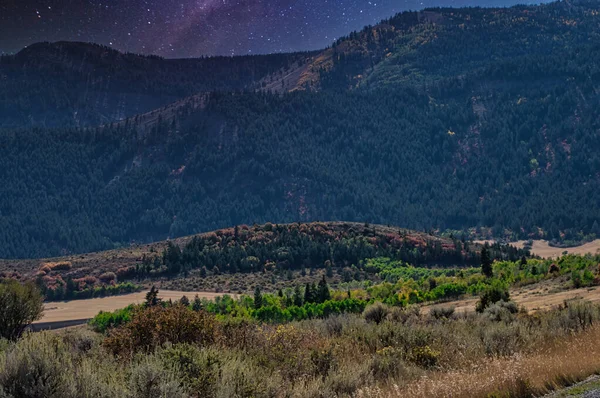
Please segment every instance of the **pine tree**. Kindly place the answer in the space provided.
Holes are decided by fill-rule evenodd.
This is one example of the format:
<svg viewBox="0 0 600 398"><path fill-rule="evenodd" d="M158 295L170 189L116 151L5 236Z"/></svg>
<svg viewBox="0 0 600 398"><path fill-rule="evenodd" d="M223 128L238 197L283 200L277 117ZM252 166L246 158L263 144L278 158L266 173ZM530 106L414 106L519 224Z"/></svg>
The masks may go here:
<svg viewBox="0 0 600 398"><path fill-rule="evenodd" d="M482 274L489 278L493 276L493 273L492 260L491 260L488 248L484 246L482 249L481 254L481 266Z"/></svg>
<svg viewBox="0 0 600 398"><path fill-rule="evenodd" d="M527 258L524 256L522 256L520 262L520 269L523 270L527 265Z"/></svg>
<svg viewBox="0 0 600 398"><path fill-rule="evenodd" d="M331 299L331 295L330 292L329 287L326 281L325 276L323 276L322 280L319 282L317 295L319 304L320 303L322 303Z"/></svg>
<svg viewBox="0 0 600 398"><path fill-rule="evenodd" d="M187 307L190 305L190 302L188 298L184 295L180 300L179 303L184 306Z"/></svg>
<svg viewBox="0 0 600 398"><path fill-rule="evenodd" d="M263 299L260 287L257 286L255 289L254 294L254 308L257 309L261 308L263 305Z"/></svg>
<svg viewBox="0 0 600 398"><path fill-rule="evenodd" d="M314 302L314 298L313 291L311 284L307 283L305 287L304 296L304 302L305 304Z"/></svg>
<svg viewBox="0 0 600 398"><path fill-rule="evenodd" d="M192 307L193 311L198 312L202 310L202 304L201 300L198 295L196 295L193 302Z"/></svg>
<svg viewBox="0 0 600 398"><path fill-rule="evenodd" d="M156 306L160 303L161 299L159 298L158 297L159 290L153 285L151 289L146 295L145 302L145 306L148 307L152 307Z"/></svg>
<svg viewBox="0 0 600 398"><path fill-rule="evenodd" d="M299 285L296 285L293 296L293 303L294 305L299 307L303 305L304 303L302 293Z"/></svg>

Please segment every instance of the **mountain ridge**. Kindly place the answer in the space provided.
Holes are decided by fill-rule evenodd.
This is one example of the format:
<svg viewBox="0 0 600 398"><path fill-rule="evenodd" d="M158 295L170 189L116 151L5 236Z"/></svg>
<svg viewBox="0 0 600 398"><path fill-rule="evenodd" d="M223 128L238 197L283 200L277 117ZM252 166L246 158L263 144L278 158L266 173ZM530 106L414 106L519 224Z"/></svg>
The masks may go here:
<svg viewBox="0 0 600 398"><path fill-rule="evenodd" d="M402 225L412 229L461 230L472 228L510 239L540 238L575 241L600 236L597 188L600 181L597 133L600 128L595 110L600 103L600 46L591 39L600 36L599 4L590 1L496 9L447 9L399 14L386 23L357 32L323 52L245 59L212 77L231 75L240 79L213 82L205 75L164 74L165 81L147 79L128 88L181 94L146 112L137 113L76 128L68 121L50 129L26 127L0 129L0 144L7 149L0 161L0 182L6 189L0 204L0 257L27 257L100 250L133 242L144 242L247 223L307 221L326 219ZM57 115L51 101L60 99L68 116L71 102L81 95L76 84L60 96L36 96L36 100ZM85 102L93 112L115 108L95 106L121 98L121 91L99 91L95 102ZM51 76L46 70L28 86L18 87L24 96L58 91L30 87ZM0 103L29 104L22 97L9 95L13 88L0 85ZM261 78L240 75L246 66L262 72ZM233 90L230 85L251 82L250 89ZM0 107L14 121L23 115Z"/></svg>

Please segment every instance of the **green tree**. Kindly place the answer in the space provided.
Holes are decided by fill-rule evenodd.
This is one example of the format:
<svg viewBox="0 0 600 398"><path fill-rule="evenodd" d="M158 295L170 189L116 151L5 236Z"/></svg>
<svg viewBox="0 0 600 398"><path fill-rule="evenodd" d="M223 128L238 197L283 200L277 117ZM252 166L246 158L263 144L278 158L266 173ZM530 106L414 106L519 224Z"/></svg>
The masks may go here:
<svg viewBox="0 0 600 398"><path fill-rule="evenodd" d="M489 278L493 276L493 271L492 262L488 248L485 245L482 249L481 254L481 268L482 274Z"/></svg>
<svg viewBox="0 0 600 398"><path fill-rule="evenodd" d="M196 295L192 304L192 307L193 311L197 312L201 310L202 310L202 304L201 300L198 295Z"/></svg>
<svg viewBox="0 0 600 398"><path fill-rule="evenodd" d="M156 306L160 304L161 300L158 296L159 290L153 285L150 290L146 295L145 302L145 306L148 307L152 307Z"/></svg>
<svg viewBox="0 0 600 398"><path fill-rule="evenodd" d="M42 317L43 313L43 298L40 292L34 284L29 282L23 284L14 280L6 280L0 283L0 337L11 340L15 340L19 338L28 325Z"/></svg>
<svg viewBox="0 0 600 398"><path fill-rule="evenodd" d="M254 308L256 309L260 309L263 305L263 299L260 287L257 286L255 289L254 294Z"/></svg>
<svg viewBox="0 0 600 398"><path fill-rule="evenodd" d="M190 305L190 302L188 298L184 295L180 300L179 303L184 306L187 307Z"/></svg>
<svg viewBox="0 0 600 398"><path fill-rule="evenodd" d="M315 301L314 294L313 286L309 283L307 283L305 287L304 296L304 303L312 303Z"/></svg>
<svg viewBox="0 0 600 398"><path fill-rule="evenodd" d="M182 266L182 254L181 250L179 246L174 244L173 242L169 241L167 247L163 253L163 261L169 273L173 274L180 273Z"/></svg>
<svg viewBox="0 0 600 398"><path fill-rule="evenodd" d="M329 287L326 281L325 276L323 276L323 277L319 283L318 288L317 295L317 299L319 303L322 303L331 299L331 295L330 292Z"/></svg>
<svg viewBox="0 0 600 398"><path fill-rule="evenodd" d="M296 306L301 307L304 303L303 296L299 285L296 285L293 296L293 304Z"/></svg>

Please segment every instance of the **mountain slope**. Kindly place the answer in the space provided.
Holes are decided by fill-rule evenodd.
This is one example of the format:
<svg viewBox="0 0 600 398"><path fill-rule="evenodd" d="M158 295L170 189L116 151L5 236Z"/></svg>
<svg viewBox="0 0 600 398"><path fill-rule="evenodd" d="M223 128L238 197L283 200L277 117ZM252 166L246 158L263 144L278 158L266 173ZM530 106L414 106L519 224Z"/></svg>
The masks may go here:
<svg viewBox="0 0 600 398"><path fill-rule="evenodd" d="M319 54L304 54L286 70L277 67L243 92L231 92L223 82L215 92L184 98L175 103L123 121L85 129L10 129L0 132L0 144L5 150L0 160L0 257L31 257L100 250L135 242L159 240L245 223L341 220L399 225L420 230L478 228L479 232L514 238L542 237L563 240L581 240L600 234L600 160L598 107L600 102L600 46L593 40L600 32L597 2L559 2L544 6L503 9L447 9L401 14L383 25L357 33Z"/></svg>
<svg viewBox="0 0 600 398"><path fill-rule="evenodd" d="M219 90L232 90L252 89L260 79L304 58L305 54L278 54L263 56L231 57L219 57L196 59L164 59L157 57L122 53L103 46L84 43L59 42L34 44L15 55L0 58L0 127L31 126L49 127L64 126L89 126L109 123L149 111L194 94Z"/></svg>

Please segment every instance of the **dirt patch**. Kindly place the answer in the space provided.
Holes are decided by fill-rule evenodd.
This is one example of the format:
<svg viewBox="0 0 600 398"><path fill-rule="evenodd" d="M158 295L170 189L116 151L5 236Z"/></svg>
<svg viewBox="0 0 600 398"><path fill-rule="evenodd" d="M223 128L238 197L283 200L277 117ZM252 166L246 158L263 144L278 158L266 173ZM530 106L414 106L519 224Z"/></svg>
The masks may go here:
<svg viewBox="0 0 600 398"><path fill-rule="evenodd" d="M44 317L35 323L63 322L67 321L83 319L91 319L101 311L114 311L126 307L131 304L139 304L145 302L146 291L125 295L110 297L60 302L49 302L45 303ZM197 295L201 298L213 299L223 294L200 292L186 292L161 290L158 296L164 300L178 300L184 295L191 300Z"/></svg>

